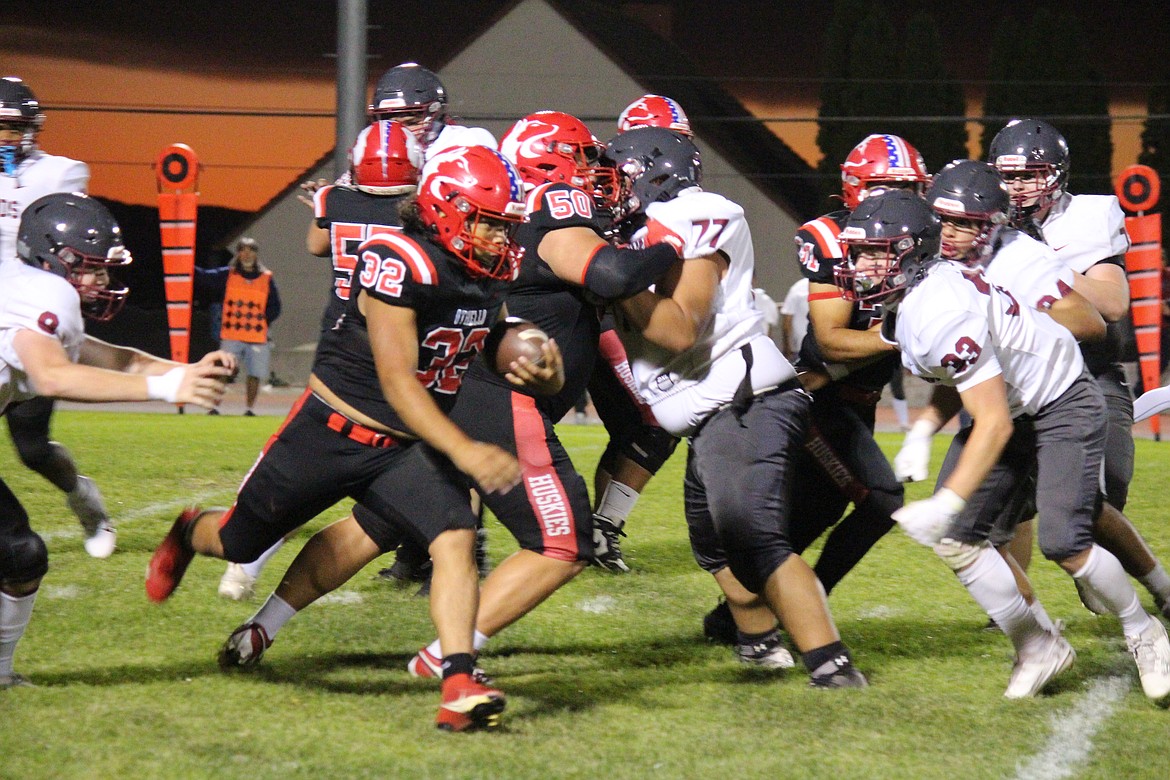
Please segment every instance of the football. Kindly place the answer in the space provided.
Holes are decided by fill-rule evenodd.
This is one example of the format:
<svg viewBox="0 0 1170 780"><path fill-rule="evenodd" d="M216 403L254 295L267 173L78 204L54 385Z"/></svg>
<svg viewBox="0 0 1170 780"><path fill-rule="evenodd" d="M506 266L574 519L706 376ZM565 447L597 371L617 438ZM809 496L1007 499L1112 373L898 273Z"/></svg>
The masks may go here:
<svg viewBox="0 0 1170 780"><path fill-rule="evenodd" d="M540 367L544 365L541 347L548 339L547 334L530 322L516 317L509 317L498 322L492 329L485 343L484 354L489 366L501 376L507 373L512 362L523 356Z"/></svg>

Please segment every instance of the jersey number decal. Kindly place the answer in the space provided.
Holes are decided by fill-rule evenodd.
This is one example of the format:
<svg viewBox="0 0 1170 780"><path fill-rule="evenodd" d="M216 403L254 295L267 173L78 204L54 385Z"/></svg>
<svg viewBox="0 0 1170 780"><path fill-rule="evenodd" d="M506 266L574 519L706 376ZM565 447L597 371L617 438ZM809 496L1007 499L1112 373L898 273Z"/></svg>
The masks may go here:
<svg viewBox="0 0 1170 780"><path fill-rule="evenodd" d="M418 372L419 381L425 387L439 393L452 394L458 392L463 376L471 361L480 351L489 332L489 328L477 328L465 333L461 329L449 327L438 327L428 333L419 346L433 350L433 356L427 368Z"/></svg>
<svg viewBox="0 0 1170 780"><path fill-rule="evenodd" d="M816 274L820 269L819 259L815 253L815 246L813 242L800 242L798 253L799 262L811 273Z"/></svg>
<svg viewBox="0 0 1170 780"><path fill-rule="evenodd" d="M941 361L942 367L950 369L952 377L962 373L979 359L981 348L972 338L964 336L955 343L955 352L944 356Z"/></svg>
<svg viewBox="0 0 1170 780"><path fill-rule="evenodd" d="M351 294L353 275L357 266L358 258L355 251L369 236L379 232L400 231L401 227L366 224L362 223L334 222L330 227L334 277L334 294L342 301L348 300Z"/></svg>
<svg viewBox="0 0 1170 780"><path fill-rule="evenodd" d="M400 297L402 292L402 283L407 274L406 265L398 258L393 256L385 257L373 251L366 251L361 258L363 262L362 269L359 279L362 287L371 288L390 297Z"/></svg>
<svg viewBox="0 0 1170 780"><path fill-rule="evenodd" d="M593 214L591 198L581 190L557 190L547 194L547 199L552 217L559 220L570 218L575 214L586 219L592 218Z"/></svg>
<svg viewBox="0 0 1170 780"><path fill-rule="evenodd" d="M701 247L705 245L713 249L717 248L718 241L723 231L729 222L729 219L714 219L712 220L697 220L691 221L695 236L694 247Z"/></svg>

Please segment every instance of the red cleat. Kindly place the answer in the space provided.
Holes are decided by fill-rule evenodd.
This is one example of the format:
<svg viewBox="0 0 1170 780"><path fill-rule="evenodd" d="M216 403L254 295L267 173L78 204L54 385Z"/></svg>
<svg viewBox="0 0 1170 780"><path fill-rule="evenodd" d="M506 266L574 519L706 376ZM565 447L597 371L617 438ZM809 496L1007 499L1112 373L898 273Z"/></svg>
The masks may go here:
<svg viewBox="0 0 1170 780"><path fill-rule="evenodd" d="M198 506L185 508L178 516L167 535L156 549L147 568L145 583L146 594L151 601L161 602L170 597L179 584L195 553L187 544L186 539L189 527L204 512Z"/></svg>
<svg viewBox="0 0 1170 780"><path fill-rule="evenodd" d="M506 705L506 699L501 691L480 684L467 674L455 674L444 679L442 685L442 702L436 721L437 728L449 731L488 730L498 728L500 716Z"/></svg>

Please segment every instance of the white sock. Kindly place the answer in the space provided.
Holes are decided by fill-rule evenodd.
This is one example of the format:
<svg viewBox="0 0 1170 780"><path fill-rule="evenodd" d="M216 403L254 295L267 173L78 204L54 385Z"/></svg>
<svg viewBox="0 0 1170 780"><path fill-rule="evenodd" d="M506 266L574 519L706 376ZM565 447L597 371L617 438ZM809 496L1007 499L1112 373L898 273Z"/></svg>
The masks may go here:
<svg viewBox="0 0 1170 780"><path fill-rule="evenodd" d="M1028 606L1042 629L1051 633L1057 633L1056 628L1039 599L1034 597L1033 603Z"/></svg>
<svg viewBox="0 0 1170 780"><path fill-rule="evenodd" d="M1151 595L1163 602L1170 601L1170 577L1160 563L1156 563L1155 567L1148 573L1138 579L1146 588Z"/></svg>
<svg viewBox="0 0 1170 780"><path fill-rule="evenodd" d="M473 637L473 649L476 654L489 642L490 637L475 629ZM441 659L443 658L440 640L436 639L424 649L425 651L434 657Z"/></svg>
<svg viewBox="0 0 1170 780"><path fill-rule="evenodd" d="M628 486L612 479L606 487L595 511L599 515L611 521L620 529L624 524L640 496L639 492Z"/></svg>
<svg viewBox="0 0 1170 780"><path fill-rule="evenodd" d="M1036 647L1050 635L1040 624L1034 612L1025 601L1019 591L1010 567L993 547L987 546L980 551L974 563L957 573L959 580L977 602L1009 638L1018 653L1022 654Z"/></svg>
<svg viewBox="0 0 1170 780"><path fill-rule="evenodd" d="M258 611L252 616L251 621L263 627L270 640L274 640L278 632L298 611L275 593L272 593Z"/></svg>
<svg viewBox="0 0 1170 780"><path fill-rule="evenodd" d="M0 591L0 678L13 675L13 660L16 646L28 626L32 613L37 591L19 598Z"/></svg>
<svg viewBox="0 0 1170 780"><path fill-rule="evenodd" d="M243 569L248 575L254 579L258 579L265 565L277 551L279 551L285 542L283 537L265 551L253 562L242 564Z"/></svg>
<svg viewBox="0 0 1170 780"><path fill-rule="evenodd" d="M1148 627L1150 618L1141 607L1137 594L1121 564L1113 554L1093 543L1085 565L1073 575L1085 587L1092 591L1109 610L1118 617L1122 624L1123 633L1127 636L1136 636Z"/></svg>
<svg viewBox="0 0 1170 780"><path fill-rule="evenodd" d="M910 429L910 419L907 399L891 399L891 401L899 426L904 430Z"/></svg>

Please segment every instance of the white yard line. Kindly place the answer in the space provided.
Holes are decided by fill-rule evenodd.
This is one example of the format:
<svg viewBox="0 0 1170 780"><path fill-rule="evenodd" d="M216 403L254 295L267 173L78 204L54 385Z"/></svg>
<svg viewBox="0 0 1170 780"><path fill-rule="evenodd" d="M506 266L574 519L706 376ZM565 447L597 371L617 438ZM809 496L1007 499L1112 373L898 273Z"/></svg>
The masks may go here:
<svg viewBox="0 0 1170 780"><path fill-rule="evenodd" d="M1016 780L1058 780L1071 777L1082 768L1092 749L1094 736L1117 709L1117 703L1127 694L1132 681L1125 677L1110 677L1094 681L1082 699L1068 712L1051 718L1051 735L1039 753L1017 765Z"/></svg>
<svg viewBox="0 0 1170 780"><path fill-rule="evenodd" d="M123 511L120 504L107 505L111 511L111 516L116 527L161 515L176 514L181 508L191 505L203 505L218 497L224 496L226 492L222 489L209 491L186 497L176 497L171 499L133 508L127 511Z"/></svg>

